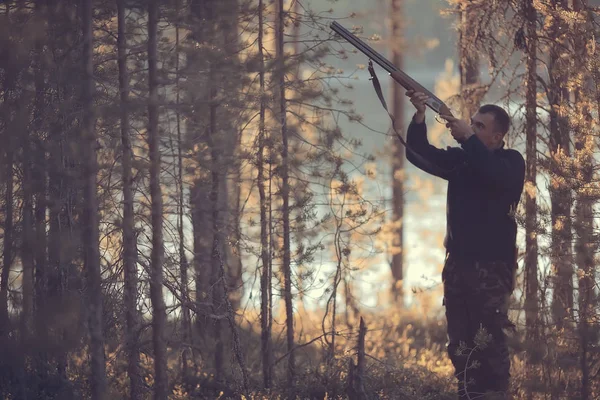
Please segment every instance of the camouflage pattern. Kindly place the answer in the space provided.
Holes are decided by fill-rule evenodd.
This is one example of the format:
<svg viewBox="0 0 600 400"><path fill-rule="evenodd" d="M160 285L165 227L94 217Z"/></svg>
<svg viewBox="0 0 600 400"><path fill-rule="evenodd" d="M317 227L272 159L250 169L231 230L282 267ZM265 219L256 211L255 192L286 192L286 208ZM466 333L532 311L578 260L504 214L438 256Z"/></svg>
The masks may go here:
<svg viewBox="0 0 600 400"><path fill-rule="evenodd" d="M502 399L508 398L508 390L510 362L505 329L515 329L508 317L508 306L510 297L514 288L516 265L507 262L462 260L448 254L442 274L444 289L444 303L446 310L448 338L447 351L455 369L455 375L458 380L458 389L459 399L487 398Z"/></svg>

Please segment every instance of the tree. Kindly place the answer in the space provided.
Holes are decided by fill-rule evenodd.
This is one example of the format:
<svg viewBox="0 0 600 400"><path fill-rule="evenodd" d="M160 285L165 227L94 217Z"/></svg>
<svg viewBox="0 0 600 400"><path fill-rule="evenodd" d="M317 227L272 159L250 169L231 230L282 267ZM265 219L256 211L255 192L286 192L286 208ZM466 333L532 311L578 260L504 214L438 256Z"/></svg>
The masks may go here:
<svg viewBox="0 0 600 400"><path fill-rule="evenodd" d="M468 119L475 114L479 107L480 98L482 94L480 76L479 70L480 66L480 59L479 52L476 48L476 39L479 28L476 8L471 0L460 2L459 7L460 26L459 33L459 73L460 75L462 107L461 114L463 118Z"/></svg>
<svg viewBox="0 0 600 400"><path fill-rule="evenodd" d="M34 223L35 245L32 249L35 260L34 283L35 335L40 341L46 343L48 338L48 332L45 322L45 309L44 305L47 300L47 247L46 224L47 202L47 175L46 152L43 144L45 133L44 117L46 113L46 82L45 71L47 67L44 61L44 43L45 39L44 35L39 35L35 43L34 67L34 88L35 92L32 142L30 149L32 153L32 184L34 208ZM44 379L47 369L47 355L41 351L37 351L35 364L39 375ZM43 26L48 11L46 6L41 2L36 2L35 14L39 23Z"/></svg>
<svg viewBox="0 0 600 400"><path fill-rule="evenodd" d="M592 124L593 119L592 112L593 108L590 93L593 86L590 81L591 75L587 65L594 65L589 62L589 52L585 45L593 39L593 26L589 22L589 18L580 0L574 0L572 4L572 11L581 17L581 21L576 28L572 43L576 60L574 68L582 84L574 86L574 105L576 113L579 117L574 124L575 148L575 157L580 160L577 176L579 184L575 188L576 203L575 212L574 230L576 235L575 248L578 282L578 323L580 355L581 387L580 396L582 400L588 400L592 395L592 384L591 380L593 367L594 343L598 337L598 332L600 327L596 326L596 334L593 333L595 297L595 283L594 259L598 246L594 238L594 206L598 199L598 195L594 193L593 187L595 163L594 154L596 147L595 134Z"/></svg>
<svg viewBox="0 0 600 400"><path fill-rule="evenodd" d="M273 364L271 329L272 325L272 297L271 293L272 283L270 248L270 229L271 222L267 215L268 202L265 191L265 176L266 114L267 105L266 97L265 74L264 36L265 24L264 17L265 7L263 0L259 0L258 7L258 36L257 40L259 64L259 112L258 143L256 163L257 171L257 184L259 193L260 221L260 258L262 263L261 278L261 354L263 377L263 386L268 389L272 386L273 372ZM270 145L267 163L271 156Z"/></svg>
<svg viewBox="0 0 600 400"><path fill-rule="evenodd" d="M99 224L97 190L97 176L98 170L96 150L96 143L94 109L94 97L95 87L93 71L93 9L91 0L83 0L82 9L83 51L84 76L83 83L83 96L82 100L84 113L82 131L82 138L84 161L84 234L84 259L89 296L89 318L91 365L92 399L99 400L105 399L107 394L106 381L103 326L103 318L99 240Z"/></svg>
<svg viewBox="0 0 600 400"><path fill-rule="evenodd" d="M137 262L137 245L134 230L134 211L132 181L132 148L129 130L129 78L127 60L126 18L125 14L126 6L125 0L117 0L118 35L117 37L119 80L120 102L120 122L122 149L123 220L122 222L124 283L124 305L126 318L125 337L126 348L128 359L128 372L130 384L130 391L129 395L132 400L139 400L142 395L138 333L139 333L139 318L137 309L138 289Z"/></svg>
<svg viewBox="0 0 600 400"><path fill-rule="evenodd" d="M181 8L180 0L177 0L175 14L175 55L176 59L175 72L176 107L177 155L178 217L177 225L179 240L179 259L182 297L186 303L181 306L182 310L182 339L185 347L189 347L193 348L194 344L191 323L191 314L189 305L187 303L189 300L188 273L189 266L185 248L184 221L184 215L185 211L184 202L184 179L183 156L183 139L180 106L181 103L180 98L181 91L180 82L180 62L181 54L180 30ZM184 380L187 382L190 376L190 362L189 357L190 351L186 348L182 352L182 365ZM193 358L194 351L192 349L191 353Z"/></svg>
<svg viewBox="0 0 600 400"><path fill-rule="evenodd" d="M294 384L295 370L294 338L294 327L292 291L292 282L290 236L290 210L289 203L290 193L289 182L288 137L286 107L286 72L284 46L284 34L286 14L283 0L277 0L276 40L277 74L279 92L277 93L279 106L278 116L281 132L281 191L283 228L283 263L282 268L284 283L284 297L286 313L286 331L288 358L287 377L288 387L292 388Z"/></svg>
<svg viewBox="0 0 600 400"><path fill-rule="evenodd" d="M526 159L525 190L525 243L525 304L527 339L531 345L539 338L539 305L538 292L539 288L538 275L537 206L537 186L536 182L537 174L537 90L537 19L536 12L532 0L526 0L523 7L527 35L526 46L527 62L526 60L525 105ZM530 399L531 393L527 393ZM533 372L530 368L529 373Z"/></svg>
<svg viewBox="0 0 600 400"><path fill-rule="evenodd" d="M393 223L392 254L391 268L393 280L392 285L392 294L397 305L403 306L404 302L403 278L404 274L403 267L404 249L403 245L404 205L404 174L405 152L404 147L398 141L394 141L393 149L392 168ZM403 13L401 0L392 0L391 5L392 27L391 31L392 55L392 62L397 68L403 69L403 60L402 53L404 49L403 43L402 20ZM392 84L393 98L392 113L395 120L395 129L401 132L403 128L403 119L405 91L399 84Z"/></svg>
<svg viewBox="0 0 600 400"><path fill-rule="evenodd" d="M564 59L567 43L567 39L564 33L564 23L558 15L561 11L566 9L568 3L564 0L552 0L552 13L548 16L552 23L548 28L549 36L556 38L549 43L548 75L547 96L550 108L549 113L549 148L551 157L550 162L550 181L551 217L552 231L551 236L552 244L551 259L554 275L553 279L552 310L553 319L559 332L568 325L568 321L573 319L573 259L572 208L573 204L572 189L564 169L565 163L571 156L571 145L568 113L569 91L564 82L567 76Z"/></svg>
<svg viewBox="0 0 600 400"><path fill-rule="evenodd" d="M165 334L166 322L166 309L162 291L163 281L164 246L163 233L163 204L160 180L161 156L160 151L158 95L157 44L159 9L157 0L149 0L148 5L148 87L149 92L148 105L148 145L150 161L150 184L151 206L152 234L150 293L153 311L152 316L155 382L154 399L166 400L168 396L167 353Z"/></svg>
<svg viewBox="0 0 600 400"><path fill-rule="evenodd" d="M8 129L5 126L5 130L7 145L5 148L5 165L4 163L6 185L5 196L5 201L3 250L3 265L2 272L0 276L0 323L2 332L1 337L8 333L10 326L8 307L8 293L10 272L13 260L13 211L14 203L13 199L14 193L14 176L13 171L14 165L12 142L12 137ZM16 77L13 68L7 65L5 74L3 101L4 107L8 107L11 102L11 96ZM10 108L4 111L5 122L12 119ZM10 4L6 3L6 12L8 15L10 8Z"/></svg>

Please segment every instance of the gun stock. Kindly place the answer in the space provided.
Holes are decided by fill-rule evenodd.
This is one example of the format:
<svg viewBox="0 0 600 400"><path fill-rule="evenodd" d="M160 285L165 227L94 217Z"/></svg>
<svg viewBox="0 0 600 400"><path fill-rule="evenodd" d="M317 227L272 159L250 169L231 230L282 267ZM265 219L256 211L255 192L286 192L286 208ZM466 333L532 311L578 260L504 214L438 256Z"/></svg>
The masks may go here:
<svg viewBox="0 0 600 400"><path fill-rule="evenodd" d="M390 74L392 78L407 90L413 90L417 92L421 92L426 94L430 97L426 103L430 108L438 113L438 114L443 115L453 116L448 106L429 91L402 71L398 70L396 71L392 71Z"/></svg>
<svg viewBox="0 0 600 400"><path fill-rule="evenodd" d="M330 24L330 28L364 54L371 60L387 71L395 81L408 90L414 90L426 94L429 98L426 104L430 108L441 115L453 115L447 105L430 91L416 81L403 71L396 67L388 60L359 38L350 32L339 23L335 21Z"/></svg>

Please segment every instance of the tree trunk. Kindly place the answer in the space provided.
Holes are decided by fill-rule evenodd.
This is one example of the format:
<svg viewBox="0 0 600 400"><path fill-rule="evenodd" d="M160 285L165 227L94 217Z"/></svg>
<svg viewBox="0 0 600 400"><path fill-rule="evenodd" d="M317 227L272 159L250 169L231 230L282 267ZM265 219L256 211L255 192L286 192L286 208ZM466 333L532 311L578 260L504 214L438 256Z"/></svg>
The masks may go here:
<svg viewBox="0 0 600 400"><path fill-rule="evenodd" d="M43 40L38 40L35 45L34 66L34 79L35 93L34 108L35 112L33 121L34 131L33 143L31 147L32 155L32 174L34 217L34 245L32 250L35 258L34 298L35 320L35 335L40 342L48 343L48 332L45 322L45 312L44 305L47 300L47 267L46 258L47 248L46 225L47 182L46 177L47 170L46 155L42 136L44 127L45 97L45 65L43 61ZM36 367L38 373L43 379L47 368L47 357L46 352L40 351L36 356ZM35 12L43 18L47 18L45 5L41 2L36 2L36 8Z"/></svg>
<svg viewBox="0 0 600 400"><path fill-rule="evenodd" d="M198 179L191 188L190 193L191 215L193 235L194 269L196 311L195 329L201 337L205 336L209 326L207 322L206 316L209 312L209 308L205 306L209 301L208 296L210 284L210 256L211 252L210 241L207 237L210 230L210 219L207 215L210 207L208 197L204 190L205 185L202 179Z"/></svg>
<svg viewBox="0 0 600 400"><path fill-rule="evenodd" d="M208 142L211 152L211 179L210 202L212 210L212 228L213 236L211 256L211 273L210 284L212 292L212 314L221 315L226 312L225 303L225 294L224 289L227 284L220 279L221 260L219 256L223 242L220 236L223 222L220 210L222 202L220 194L222 193L221 176L222 163L220 155L223 150L221 143L221 138L217 129L217 89L214 84L216 72L214 66L210 62L209 69L209 119ZM215 378L218 383L224 380L224 345L222 335L222 326L220 318L213 321L213 337L215 345L214 353L215 367Z"/></svg>
<svg viewBox="0 0 600 400"><path fill-rule="evenodd" d="M5 158L5 165L4 163L6 184L5 195L5 205L3 233L4 233L3 250L3 257L2 272L0 276L0 339L10 331L10 322L8 302L8 295L10 272L13 259L13 219L14 201L13 197L14 193L13 170L14 159L12 145L11 132L5 130L4 144ZM8 108L6 117L9 122L12 119L10 107L9 109L12 81L12 77L7 72L4 84L4 92L3 99L4 107Z"/></svg>
<svg viewBox="0 0 600 400"><path fill-rule="evenodd" d="M177 168L177 179L179 203L178 208L179 261L180 265L181 293L185 303L181 304L183 321L182 326L182 338L183 342L182 361L182 375L187 385L190 375L190 362L189 358L190 352L193 356L193 341L191 325L191 318L190 309L187 303L189 301L188 274L189 264L185 252L184 219L184 197L183 152L182 154L183 141L181 129L180 100L180 52L179 48L180 44L180 35L179 31L181 7L180 0L176 0L175 42L176 56L175 76L176 82L176 119L178 159Z"/></svg>
<svg viewBox="0 0 600 400"><path fill-rule="evenodd" d="M579 35L575 34L573 47L576 58L575 69L583 74L584 85L578 86L575 90L574 101L577 115L582 116L575 132L575 141L576 159L580 160L579 165L579 174L582 178L576 191L575 226L576 238L575 247L576 261L578 268L578 292L580 352L581 389L580 396L581 400L588 400L592 394L590 361L595 341L591 334L590 326L594 324L594 316L595 266L594 257L598 246L594 237L594 198L590 195L589 190L594 184L594 152L597 148L592 124L593 118L590 108L591 101L588 97L585 86L588 76L586 72L586 41L595 39L587 37L586 31L580 31ZM581 0L573 0L573 7L572 11L579 14L583 12ZM592 27L588 32L594 32Z"/></svg>
<svg viewBox="0 0 600 400"><path fill-rule="evenodd" d="M286 17L283 0L277 0L277 9L278 13L276 27L276 55L278 64L277 69L279 93L279 119L281 130L282 144L281 159L281 187L282 209L283 231L283 258L284 298L286 313L286 326L288 359L287 372L287 383L290 390L294 387L295 369L294 338L294 322L293 317L291 255L290 234L289 179L288 141L287 118L286 112L285 69L284 37L285 21Z"/></svg>
<svg viewBox="0 0 600 400"><path fill-rule="evenodd" d="M538 267L537 216L537 188L536 184L537 168L536 142L537 116L536 82L537 78L537 47L536 14L533 4L533 0L527 0L524 11L527 21L527 55L526 78L526 118L525 122L526 136L526 175L525 179L526 191L525 207L526 217L526 243L525 276L526 281L525 294L525 305L527 337L531 344L538 337L538 292L539 286L537 274Z"/></svg>
<svg viewBox="0 0 600 400"><path fill-rule="evenodd" d="M564 44L563 40L554 42L550 47L549 62L548 68L549 74L548 96L550 105L550 133L549 148L551 156L550 165L551 170L550 193L551 204L552 240L551 258L554 286L551 309L554 321L559 332L574 319L573 269L573 256L572 245L573 241L572 226L572 210L573 200L570 186L564 179L563 159L569 158L571 154L569 131L569 122L564 109L567 105L569 97L569 90L564 86L565 70L561 55ZM551 29L552 35L558 38L562 23L557 19ZM559 8L567 8L566 0L553 0L553 6Z"/></svg>
<svg viewBox="0 0 600 400"><path fill-rule="evenodd" d="M91 340L90 346L91 360L91 377L92 399L102 400L106 398L106 379L103 328L102 324L103 319L100 256L99 247L99 223L97 189L97 176L98 168L96 150L95 121L93 106L95 86L93 74L93 9L91 0L83 0L82 12L84 77L83 86L83 127L84 198L84 257L87 285L89 292L89 328Z"/></svg>
<svg viewBox="0 0 600 400"><path fill-rule="evenodd" d="M5 205L3 233L4 234L3 249L3 258L2 271L0 275L0 338L3 338L11 329L8 300L9 281L13 258L13 228L14 198L14 175L13 170L14 158L12 144L12 134L6 127L4 131L5 169L5 179L6 183L5 196ZM11 106L11 95L13 91L16 78L14 68L7 67L5 71L5 78L3 84L3 107L6 111L4 116L8 126L14 120L13 113ZM6 3L6 16L8 17L10 10L10 4Z"/></svg>
<svg viewBox="0 0 600 400"><path fill-rule="evenodd" d="M527 56L526 67L526 89L525 99L526 103L525 118L526 144L525 204L525 258L524 262L525 298L525 310L526 338L530 346L536 347L540 332L539 321L539 305L538 292L539 288L538 275L537 204L537 131L537 52L538 45L537 28L537 16L532 0L525 0L523 7L524 16L526 21L526 52ZM535 369L530 366L526 372L528 382L535 382ZM537 352L531 352L526 361L531 364L538 362L539 348ZM525 391L528 400L534 399L530 384Z"/></svg>
<svg viewBox="0 0 600 400"><path fill-rule="evenodd" d="M597 246L594 242L594 202L584 191L593 184L593 155L587 152L594 146L589 143L594 140L585 132L583 137L577 137L576 142L576 151L586 153L581 157L583 161L580 167L583 178L582 188L576 192L577 198L575 213L575 226L576 238L575 247L576 261L578 268L578 301L579 315L578 322L580 355L581 389L580 399L585 400L589 399L591 394L590 379L591 375L590 366L590 351L593 351L593 340L590 333L590 321L593 325L593 306L595 279L594 262L595 249Z"/></svg>
<svg viewBox="0 0 600 400"><path fill-rule="evenodd" d="M475 35L475 26L477 22L477 17L472 9L471 2L462 2L460 6L459 54L459 70L461 86L460 88L462 101L462 107L461 114L463 119L469 120L478 110L482 92L477 89L480 82L479 64L480 62L478 51L473 43L473 38Z"/></svg>
<svg viewBox="0 0 600 400"><path fill-rule="evenodd" d="M31 149L31 138L26 129L21 133L24 139L22 143L22 164L23 178L22 182L23 194L22 225L21 258L23 269L23 308L21 318L21 337L25 345L32 329L32 320L34 308L34 251L35 239L33 209L33 193Z"/></svg>
<svg viewBox="0 0 600 400"><path fill-rule="evenodd" d="M133 400L139 400L142 395L142 381L140 369L140 354L138 337L139 331L137 304L138 294L137 257L137 245L134 230L134 216L132 180L132 149L129 131L129 80L127 62L126 22L125 7L125 0L117 0L118 35L117 39L118 53L119 82L120 98L120 123L122 147L123 220L123 240L124 294L124 304L126 321L125 334L125 344L128 361L127 371L129 376L130 390L129 397Z"/></svg>
<svg viewBox="0 0 600 400"><path fill-rule="evenodd" d="M396 140L393 142L392 175L393 217L393 233L391 270L393 279L392 286L392 296L397 306L404 307L403 269L404 247L403 234L404 200L404 176L405 150L403 145ZM391 35L392 51L392 62L397 68L403 69L403 60L402 53L404 49L402 17L403 13L402 0L392 0L391 7L392 30ZM397 84L392 84L392 96L393 100L392 111L395 121L395 128L399 131L403 131L404 120L403 116L404 108L405 89Z"/></svg>
<svg viewBox="0 0 600 400"><path fill-rule="evenodd" d="M210 302L209 294L211 290L210 283L212 270L211 266L213 237L211 215L212 208L210 196L210 179L200 177L195 180L190 192L191 217L193 230L194 272L196 294L195 298L197 311L195 325L202 339L208 334L210 326L206 317L210 312L210 307L205 306ZM201 43L207 39L212 19L212 10L214 6L214 0L191 0L190 5L191 23L194 43ZM189 118L188 130L192 132L198 131L200 126L206 126L205 122L199 120L207 114L204 108L208 97L203 93L187 92L196 111ZM197 47L186 53L187 69L207 71L208 66L207 59ZM208 162L205 151L199 151L196 162L199 167L207 169Z"/></svg>
<svg viewBox="0 0 600 400"><path fill-rule="evenodd" d="M49 141L51 145L48 162L48 196L49 212L47 273L47 288L45 302L40 299L41 305L39 319L40 328L47 329L48 335L52 344L57 342L58 330L53 322L52 314L55 314L54 305L59 304L62 298L60 280L61 258L67 258L67 255L61 256L62 236L68 227L68 221L63 221L63 186L64 182L62 164L63 155L59 148L62 140L61 133L56 124L52 124L49 134ZM48 360L49 371L52 362L54 361L51 355ZM45 370L40 374L45 377Z"/></svg>
<svg viewBox="0 0 600 400"><path fill-rule="evenodd" d="M227 281L227 288L234 311L239 309L241 300L244 294L243 275L243 266L241 256L241 232L240 225L241 185L239 184L241 176L240 150L241 134L238 127L226 116L220 115L220 119L226 124L223 130L226 136L224 149L222 158L227 161L220 164L224 166L221 176L221 182L222 190L226 196L221 203L227 207L227 214L226 223L228 228L227 235L232 239L220 244L224 249L228 266ZM223 33L217 32L217 37L221 36L224 40L225 58L219 62L226 62L226 66L221 70L220 85L232 98L240 89L239 76L240 72L239 61L239 54L240 50L239 41L240 33L238 28L239 24L239 0L221 0L219 10L219 25Z"/></svg>
<svg viewBox="0 0 600 400"><path fill-rule="evenodd" d="M148 141L150 161L150 183L151 205L152 235L150 294L153 309L152 318L155 380L154 398L158 400L166 400L168 396L167 351L165 334L166 324L166 309L162 291L163 279L164 242L163 237L163 213L162 190L160 184L160 169L161 163L159 134L157 56L157 44L159 10L157 0L149 0L148 7L148 51L149 87L148 114L149 118L148 133Z"/></svg>
<svg viewBox="0 0 600 400"><path fill-rule="evenodd" d="M262 270L261 275L261 353L264 388L270 388L272 384L273 371L272 362L272 347L271 334L272 306L269 294L272 278L270 268L269 239L269 226L267 212L268 206L265 191L265 170L264 166L265 138L265 115L266 111L265 86L265 61L263 49L264 33L264 5L263 0L259 0L258 21L258 38L259 72L259 86L260 100L257 163L257 183L260 200L260 229Z"/></svg>

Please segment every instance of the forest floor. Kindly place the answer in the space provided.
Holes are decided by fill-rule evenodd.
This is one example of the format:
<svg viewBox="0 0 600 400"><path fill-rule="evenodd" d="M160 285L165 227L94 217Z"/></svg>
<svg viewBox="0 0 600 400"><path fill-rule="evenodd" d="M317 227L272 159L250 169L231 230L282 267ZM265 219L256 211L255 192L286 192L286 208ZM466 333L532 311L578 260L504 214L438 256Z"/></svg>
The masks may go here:
<svg viewBox="0 0 600 400"><path fill-rule="evenodd" d="M367 328L364 343L365 362L363 380L364 391L370 399L425 400L448 400L456 398L452 364L447 357L445 345L446 341L445 322L440 318L424 319L422 313L417 311L365 316ZM298 330L298 342L311 344L299 347L295 353L296 375L293 396L286 382L287 359L282 335L275 344L275 376L272 390L251 390L262 386L262 377L260 336L246 331L240 335L250 377L250 399L344 399L348 398L350 380L350 364L357 364L358 344L358 325L340 323L336 329L335 350L331 356L331 335L323 335L322 331L317 331L322 325L314 315L302 315L303 327ZM237 383L235 389L230 386L219 389L209 375L203 379L196 396L187 397L183 389L177 399L192 398L221 399L238 398L233 393L241 391L241 377L238 370L230 377ZM234 361L234 354L226 354L225 359ZM231 367L229 372L233 372L236 368Z"/></svg>

